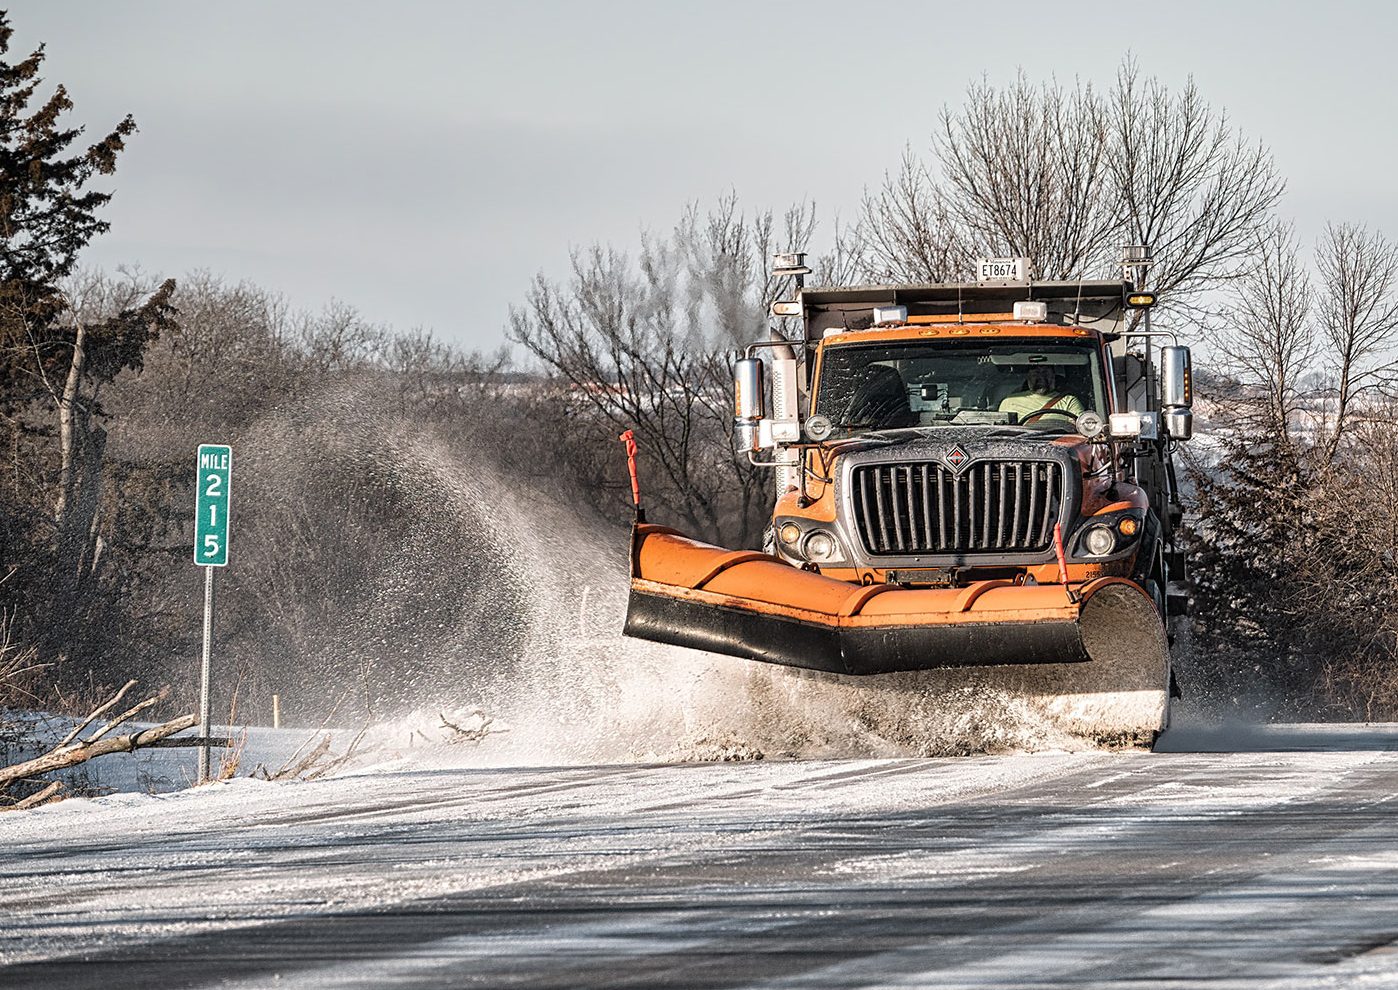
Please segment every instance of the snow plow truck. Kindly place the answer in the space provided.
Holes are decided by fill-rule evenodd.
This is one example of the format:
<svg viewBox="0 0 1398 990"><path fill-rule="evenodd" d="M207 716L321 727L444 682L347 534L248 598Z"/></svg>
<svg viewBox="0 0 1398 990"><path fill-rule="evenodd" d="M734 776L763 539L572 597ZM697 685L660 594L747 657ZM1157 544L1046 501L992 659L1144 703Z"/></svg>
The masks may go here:
<svg viewBox="0 0 1398 990"><path fill-rule="evenodd" d="M1117 280L1045 281L1032 279L1027 258L979 260L976 282L806 289L804 255L777 255L773 276L794 276L796 299L774 303L772 339L754 343L735 362L735 438L752 462L775 471L777 494L764 550L730 550L702 543L638 517L633 531L626 635L842 677L913 677L922 690L948 690L969 678L1013 696L1071 734L1108 744L1149 745L1167 723L1174 684L1167 631L1170 616L1188 608L1184 553L1176 536L1182 514L1172 456L1192 432L1190 354L1170 333L1150 329L1154 294L1144 289L1148 250L1132 248Z"/></svg>

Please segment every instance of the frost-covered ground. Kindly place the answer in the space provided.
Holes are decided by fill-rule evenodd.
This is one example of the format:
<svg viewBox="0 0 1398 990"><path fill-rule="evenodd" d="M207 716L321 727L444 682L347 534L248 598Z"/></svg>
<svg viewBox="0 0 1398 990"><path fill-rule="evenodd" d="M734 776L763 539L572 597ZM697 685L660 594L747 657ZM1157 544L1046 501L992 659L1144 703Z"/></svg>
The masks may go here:
<svg viewBox="0 0 1398 990"><path fill-rule="evenodd" d="M1398 751L1398 727L1182 731L1172 748L1235 752L1086 752L963 758L542 767L478 766L483 750L439 742L329 780L272 784L248 779L162 795L118 794L0 818L5 884L0 889L0 986L325 987L445 986L862 987L1143 987L1171 983L1225 987L1391 986L1398 982Z"/></svg>

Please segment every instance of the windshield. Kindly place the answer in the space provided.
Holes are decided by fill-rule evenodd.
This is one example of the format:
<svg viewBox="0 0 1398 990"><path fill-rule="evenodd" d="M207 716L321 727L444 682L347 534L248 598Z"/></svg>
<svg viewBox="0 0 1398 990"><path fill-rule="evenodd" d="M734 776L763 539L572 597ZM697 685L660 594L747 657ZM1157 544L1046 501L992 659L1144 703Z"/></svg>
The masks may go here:
<svg viewBox="0 0 1398 990"><path fill-rule="evenodd" d="M815 412L831 420L837 436L902 427L995 424L1057 430L1068 429L1084 410L1107 411L1107 401L1098 347L1092 342L1049 341L1042 338L981 340L973 344L921 341L871 345L828 346L822 357Z"/></svg>

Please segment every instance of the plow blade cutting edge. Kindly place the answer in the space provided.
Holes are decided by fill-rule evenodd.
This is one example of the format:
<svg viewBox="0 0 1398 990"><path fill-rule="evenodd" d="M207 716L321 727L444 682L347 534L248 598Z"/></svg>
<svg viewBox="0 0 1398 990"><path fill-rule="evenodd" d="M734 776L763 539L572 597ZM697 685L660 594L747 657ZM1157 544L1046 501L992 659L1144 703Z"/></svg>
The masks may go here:
<svg viewBox="0 0 1398 990"><path fill-rule="evenodd" d="M731 551L692 540L660 526L639 524L633 529L631 586L625 628L627 636L844 676L923 672L907 684L915 690L952 690L969 682L1018 697L1067 731L1101 741L1147 743L1165 726L1168 711L1169 655L1164 626L1149 596L1134 582L1110 576L1078 586L1074 602L1062 585L1017 585L1005 580L985 580L959 588L912 589L890 584L856 585L806 571L756 551Z"/></svg>

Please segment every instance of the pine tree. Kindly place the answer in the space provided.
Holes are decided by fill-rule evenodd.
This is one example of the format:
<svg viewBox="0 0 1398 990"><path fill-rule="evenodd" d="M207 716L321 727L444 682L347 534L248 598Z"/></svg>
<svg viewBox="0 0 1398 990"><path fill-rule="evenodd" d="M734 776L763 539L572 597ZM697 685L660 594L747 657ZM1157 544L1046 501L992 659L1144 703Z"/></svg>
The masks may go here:
<svg viewBox="0 0 1398 990"><path fill-rule="evenodd" d="M64 282L74 276L82 249L110 227L100 213L113 194L92 185L113 172L127 139L137 130L129 115L97 142L83 147L83 128L65 122L74 105L61 84L45 98L40 95L43 46L14 62L9 57L13 29L6 14L0 11L0 412L5 428L5 484L0 484L0 576L13 576L0 591L0 604L10 622L27 614L35 618L33 636L43 635L55 653L67 652L89 609L101 615L103 603L91 593L102 577L98 568L103 536L99 518L103 490L105 442L99 391L124 371L140 368L146 348L173 320L171 281L149 296L95 312L68 299Z"/></svg>
<svg viewBox="0 0 1398 990"><path fill-rule="evenodd" d="M118 156L137 127L129 115L101 140L80 151L72 151L84 128L64 125L63 116L72 109L72 100L60 84L44 102L37 101L44 46L15 63L7 60L13 31L7 16L0 11L0 328L7 352L24 347L26 329L45 326L61 306L56 297L58 281L74 270L80 251L110 226L97 215L113 194L88 187L96 177L114 173ZM8 369L17 371L15 358L24 361L23 355L13 355Z"/></svg>
<svg viewBox="0 0 1398 990"><path fill-rule="evenodd" d="M1294 447L1277 442L1278 432L1265 439L1247 430L1224 436L1216 464L1190 463L1190 478L1195 491L1194 514L1197 521L1189 530L1196 640L1210 658L1209 669L1232 674L1216 687L1228 694L1291 693L1310 684L1315 672L1295 636L1304 623L1297 621L1299 562L1306 552L1307 494Z"/></svg>

